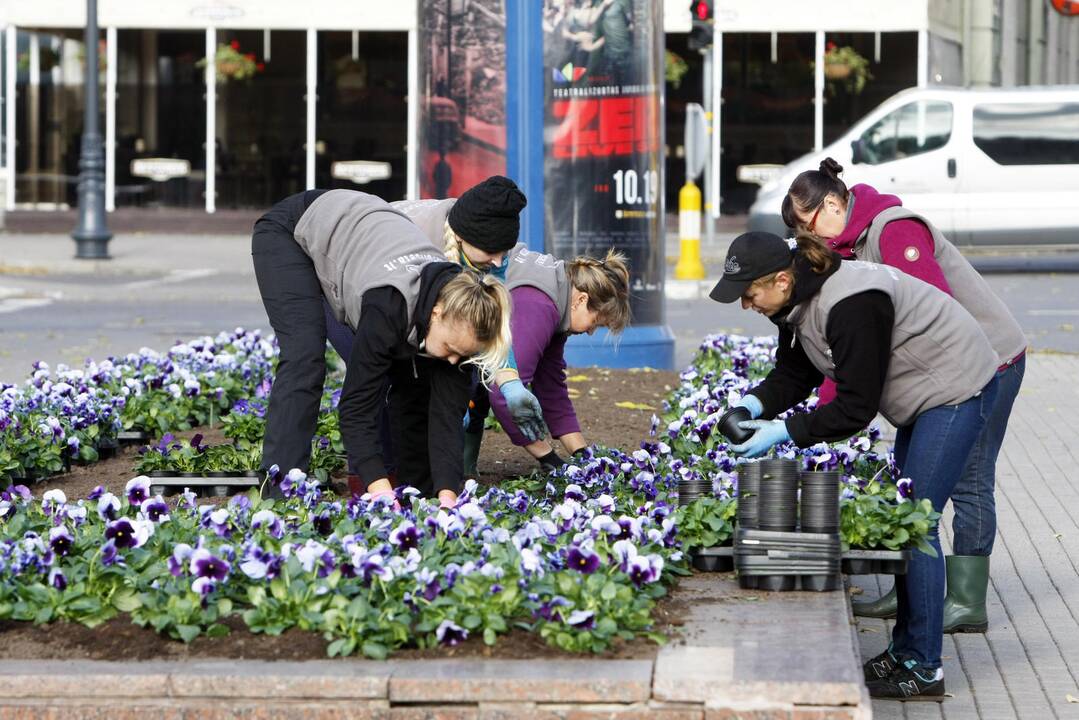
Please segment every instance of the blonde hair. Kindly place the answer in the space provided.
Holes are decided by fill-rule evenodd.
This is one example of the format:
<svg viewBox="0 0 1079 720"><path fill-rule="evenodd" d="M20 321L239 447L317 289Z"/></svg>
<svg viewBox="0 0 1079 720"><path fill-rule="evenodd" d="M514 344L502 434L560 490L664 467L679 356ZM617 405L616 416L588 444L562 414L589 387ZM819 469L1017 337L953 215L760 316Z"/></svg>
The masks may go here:
<svg viewBox="0 0 1079 720"><path fill-rule="evenodd" d="M443 234L444 245L443 252L449 262L456 264L461 265L461 254L462 256L461 240L451 227L448 220L444 221Z"/></svg>
<svg viewBox="0 0 1079 720"><path fill-rule="evenodd" d="M568 278L574 288L588 295L588 309L597 313L602 323L614 334L620 334L630 322L629 271L625 255L611 248L602 260L581 255L566 264Z"/></svg>
<svg viewBox="0 0 1079 720"><path fill-rule="evenodd" d="M437 301L445 321L452 323L460 323L474 332L477 341L483 349L466 361L477 368L485 385L490 385L496 372L505 366L511 345L510 317L511 303L509 294L496 278L467 269L463 270L442 287Z"/></svg>

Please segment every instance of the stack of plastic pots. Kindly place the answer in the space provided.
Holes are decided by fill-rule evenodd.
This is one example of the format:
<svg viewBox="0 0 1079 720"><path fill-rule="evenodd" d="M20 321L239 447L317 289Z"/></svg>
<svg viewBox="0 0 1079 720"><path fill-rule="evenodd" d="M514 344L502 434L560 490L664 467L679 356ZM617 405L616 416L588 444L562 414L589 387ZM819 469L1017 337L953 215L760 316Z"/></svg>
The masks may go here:
<svg viewBox="0 0 1079 720"><path fill-rule="evenodd" d="M839 471L815 471L801 473L800 525L802 533L815 533L831 535L838 535L840 515L839 492L841 477ZM841 583L841 577L838 573L830 575L804 575L801 579L803 589L821 591L838 589Z"/></svg>
<svg viewBox="0 0 1079 720"><path fill-rule="evenodd" d="M758 509L758 528L763 531L788 533L797 530L797 510L799 465L795 460L771 459L761 462L760 499ZM798 579L792 575L778 574L776 575L762 575L757 578L757 588L764 590L779 591L795 590Z"/></svg>
<svg viewBox="0 0 1079 720"><path fill-rule="evenodd" d="M797 515L799 464L792 460L773 459L761 461L759 503L757 513L759 529L767 531L792 532L797 528Z"/></svg>
<svg viewBox="0 0 1079 720"><path fill-rule="evenodd" d="M739 509L734 554L741 587L773 591L788 591L798 589L816 591L840 589L839 489L841 477L835 472L801 473L798 461L778 459L744 465L739 470ZM799 528L799 485L802 480L801 524Z"/></svg>
<svg viewBox="0 0 1079 720"><path fill-rule="evenodd" d="M698 499L713 496L712 480L705 478L687 479L681 478L678 484L678 490L679 506L687 505Z"/></svg>
<svg viewBox="0 0 1079 720"><path fill-rule="evenodd" d="M737 526L739 530L753 530L758 528L758 516L761 470L761 462L749 462L738 466L738 489ZM754 589L758 587L758 576L739 574L739 585L745 589Z"/></svg>

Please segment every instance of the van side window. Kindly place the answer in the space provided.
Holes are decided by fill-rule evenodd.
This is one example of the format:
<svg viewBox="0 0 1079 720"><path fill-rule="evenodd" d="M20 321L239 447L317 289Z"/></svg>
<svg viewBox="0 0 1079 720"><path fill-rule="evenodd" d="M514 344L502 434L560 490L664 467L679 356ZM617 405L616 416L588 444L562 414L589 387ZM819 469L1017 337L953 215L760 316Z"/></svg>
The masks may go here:
<svg viewBox="0 0 1079 720"><path fill-rule="evenodd" d="M858 141L860 160L869 164L879 164L917 155L941 148L947 144L951 134L953 111L951 103L940 101L919 100L905 105L890 113L866 130Z"/></svg>
<svg viewBox="0 0 1079 720"><path fill-rule="evenodd" d="M973 119L973 141L978 148L999 165L1079 164L1079 103L994 103L975 105Z"/></svg>

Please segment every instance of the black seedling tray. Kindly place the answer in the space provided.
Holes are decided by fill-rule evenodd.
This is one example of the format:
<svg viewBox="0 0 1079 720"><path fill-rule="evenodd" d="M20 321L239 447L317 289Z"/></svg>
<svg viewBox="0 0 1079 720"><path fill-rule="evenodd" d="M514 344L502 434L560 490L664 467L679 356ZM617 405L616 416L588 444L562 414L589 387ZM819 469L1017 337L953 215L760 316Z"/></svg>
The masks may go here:
<svg viewBox="0 0 1079 720"><path fill-rule="evenodd" d="M892 551L886 550L869 550L851 549L842 554L842 571L849 575L860 575L881 574L902 575L906 574L911 550Z"/></svg>
<svg viewBox="0 0 1079 720"><path fill-rule="evenodd" d="M198 495L203 496L226 497L253 487L258 488L261 484L261 475L257 472L222 472L202 474L169 472L155 472L148 474L151 481L150 491L152 495L160 494L166 496L183 492L184 488L189 488Z"/></svg>

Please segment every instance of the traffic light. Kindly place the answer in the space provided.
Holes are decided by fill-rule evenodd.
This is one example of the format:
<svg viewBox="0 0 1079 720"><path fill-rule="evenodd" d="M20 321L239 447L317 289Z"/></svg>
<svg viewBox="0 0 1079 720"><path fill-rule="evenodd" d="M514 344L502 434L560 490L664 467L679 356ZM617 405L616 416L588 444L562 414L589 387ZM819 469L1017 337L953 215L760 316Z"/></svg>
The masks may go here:
<svg viewBox="0 0 1079 720"><path fill-rule="evenodd" d="M690 4L692 27L688 40L688 45L691 50L705 50L713 44L713 0L692 0Z"/></svg>

